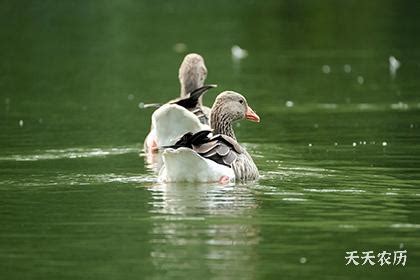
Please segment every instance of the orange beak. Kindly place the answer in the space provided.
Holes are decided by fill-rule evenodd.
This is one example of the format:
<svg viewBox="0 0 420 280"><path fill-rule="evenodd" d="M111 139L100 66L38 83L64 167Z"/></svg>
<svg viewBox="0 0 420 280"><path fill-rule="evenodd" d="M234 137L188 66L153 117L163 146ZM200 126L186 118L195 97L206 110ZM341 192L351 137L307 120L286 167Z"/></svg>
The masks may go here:
<svg viewBox="0 0 420 280"><path fill-rule="evenodd" d="M246 119L251 121L254 122L260 122L260 118L248 105L247 110L245 116Z"/></svg>

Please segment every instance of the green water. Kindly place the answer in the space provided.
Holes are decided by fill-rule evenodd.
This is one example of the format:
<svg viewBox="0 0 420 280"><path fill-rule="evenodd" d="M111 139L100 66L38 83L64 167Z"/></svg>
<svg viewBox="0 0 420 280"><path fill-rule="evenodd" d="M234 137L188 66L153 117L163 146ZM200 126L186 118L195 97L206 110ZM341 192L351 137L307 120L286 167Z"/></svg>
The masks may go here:
<svg viewBox="0 0 420 280"><path fill-rule="evenodd" d="M420 273L420 38L419 2L413 1L179 1L0 1L0 279L359 279L416 279ZM237 136L253 156L263 176L258 182L235 186L203 185L165 185L156 183L156 175L146 167L141 150L143 140L149 128L151 111L138 109L139 102L164 102L178 95L177 69L185 54L173 51L176 43L185 43L188 52L198 52L205 57L209 73L207 82L219 84L218 90L233 89L245 95L262 120L260 124L242 122L236 129ZM346 251L407 251L406 266L345 266ZM248 50L250 56L239 62L231 61L230 47L237 44ZM390 76L388 59L393 55L402 63L394 78ZM218 91L206 94L205 102L210 106Z"/></svg>

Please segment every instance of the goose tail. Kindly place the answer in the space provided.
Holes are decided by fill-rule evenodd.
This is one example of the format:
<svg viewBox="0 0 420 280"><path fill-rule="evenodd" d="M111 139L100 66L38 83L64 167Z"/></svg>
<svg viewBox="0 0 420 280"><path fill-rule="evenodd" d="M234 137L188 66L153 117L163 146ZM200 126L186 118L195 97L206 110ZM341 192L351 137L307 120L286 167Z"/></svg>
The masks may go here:
<svg viewBox="0 0 420 280"><path fill-rule="evenodd" d="M182 107L178 105L174 104L165 104L154 112L152 116L152 126L155 131L155 137L157 144L159 148L175 144L178 139L183 135L188 132L194 133L201 130L205 129L209 129L209 126L204 124L200 123L199 119L193 113Z"/></svg>
<svg viewBox="0 0 420 280"><path fill-rule="evenodd" d="M235 180L235 176L234 172L231 168L216 163L210 160L203 158L194 151L188 148L183 147L176 149L165 149L162 155L164 164L159 175L159 181L164 182L221 182L221 180L232 182Z"/></svg>

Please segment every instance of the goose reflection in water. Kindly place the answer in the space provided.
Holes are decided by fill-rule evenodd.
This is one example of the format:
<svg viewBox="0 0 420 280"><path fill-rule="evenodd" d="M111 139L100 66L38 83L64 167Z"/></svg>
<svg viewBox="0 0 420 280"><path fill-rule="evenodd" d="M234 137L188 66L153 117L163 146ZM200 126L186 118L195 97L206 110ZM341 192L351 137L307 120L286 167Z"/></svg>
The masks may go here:
<svg viewBox="0 0 420 280"><path fill-rule="evenodd" d="M151 254L153 264L156 269L168 275L181 275L187 271L192 275L204 270L216 277L234 276L241 279L252 279L255 275L257 255L257 246L260 241L260 231L259 226L251 223L251 218L254 214L258 205L251 189L247 186L243 185L195 184L181 184L157 184L150 187L150 191L152 196L151 209L153 229L150 234Z"/></svg>

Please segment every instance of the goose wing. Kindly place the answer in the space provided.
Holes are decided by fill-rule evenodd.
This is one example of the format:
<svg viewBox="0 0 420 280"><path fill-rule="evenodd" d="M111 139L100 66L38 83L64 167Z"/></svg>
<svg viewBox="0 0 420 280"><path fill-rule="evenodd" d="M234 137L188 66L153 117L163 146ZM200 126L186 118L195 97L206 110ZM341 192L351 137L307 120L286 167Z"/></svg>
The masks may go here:
<svg viewBox="0 0 420 280"><path fill-rule="evenodd" d="M174 145L167 147L176 149L182 147L191 149L201 156L205 158L213 161L221 165L224 165L230 167L241 153L243 151L241 147L233 138L223 135L219 135L208 137L211 132L210 130L204 130L196 133L187 133L182 136Z"/></svg>

